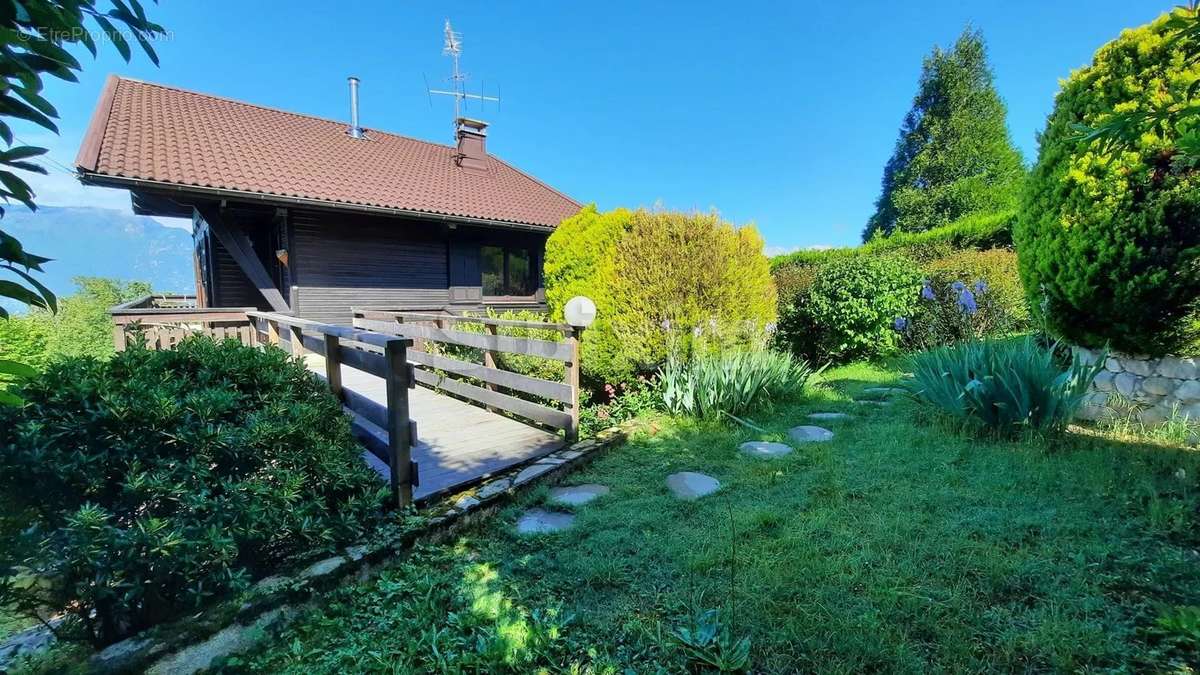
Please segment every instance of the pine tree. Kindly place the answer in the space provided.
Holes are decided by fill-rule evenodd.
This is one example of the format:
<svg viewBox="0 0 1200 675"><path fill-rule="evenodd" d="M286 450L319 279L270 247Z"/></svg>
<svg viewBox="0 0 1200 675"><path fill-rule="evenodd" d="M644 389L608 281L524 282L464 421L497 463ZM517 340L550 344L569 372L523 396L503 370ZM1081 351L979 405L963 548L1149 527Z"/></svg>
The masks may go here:
<svg viewBox="0 0 1200 675"><path fill-rule="evenodd" d="M994 87L982 34L968 27L948 52L936 47L924 61L917 94L901 128L894 153L885 167L880 198L863 234L864 242L877 234L887 235L897 231L922 231L949 223L967 215L1015 208L1025 170L1020 152L1013 146L1006 127L1006 109Z"/></svg>

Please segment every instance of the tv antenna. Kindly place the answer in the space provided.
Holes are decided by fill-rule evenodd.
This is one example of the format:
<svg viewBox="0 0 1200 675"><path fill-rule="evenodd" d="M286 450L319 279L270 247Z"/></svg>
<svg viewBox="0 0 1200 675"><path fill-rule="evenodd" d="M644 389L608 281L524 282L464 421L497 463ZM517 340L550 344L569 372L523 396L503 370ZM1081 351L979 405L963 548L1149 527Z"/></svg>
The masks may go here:
<svg viewBox="0 0 1200 675"><path fill-rule="evenodd" d="M478 94L466 92L466 82L468 75L460 70L459 60L462 53L462 38L461 34L453 30L449 19L446 19L444 29L444 44L442 54L451 57L453 66L452 74L448 79L451 86L451 90L443 90L426 87L429 95L435 94L449 96L454 99L454 120L456 125L463 116L466 100L477 100L482 104L490 100L499 104L500 100L499 96L486 96L482 92Z"/></svg>

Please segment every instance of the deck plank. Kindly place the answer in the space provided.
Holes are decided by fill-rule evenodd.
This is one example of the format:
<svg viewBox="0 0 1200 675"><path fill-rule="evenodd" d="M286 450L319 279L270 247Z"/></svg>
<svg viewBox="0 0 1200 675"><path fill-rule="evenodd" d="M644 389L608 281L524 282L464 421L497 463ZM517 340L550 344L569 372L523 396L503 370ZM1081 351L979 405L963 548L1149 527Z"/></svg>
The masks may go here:
<svg viewBox="0 0 1200 675"><path fill-rule="evenodd" d="M419 386L409 392L410 418L416 422L418 442L412 449L413 460L419 463L420 485L414 489L414 498L420 500L455 487L468 484L511 467L545 455L564 446L565 440L560 436ZM343 388L364 396L381 405L386 405L386 384L383 379L343 365L341 371ZM325 370L323 357L309 353L306 358L307 366L322 378Z"/></svg>

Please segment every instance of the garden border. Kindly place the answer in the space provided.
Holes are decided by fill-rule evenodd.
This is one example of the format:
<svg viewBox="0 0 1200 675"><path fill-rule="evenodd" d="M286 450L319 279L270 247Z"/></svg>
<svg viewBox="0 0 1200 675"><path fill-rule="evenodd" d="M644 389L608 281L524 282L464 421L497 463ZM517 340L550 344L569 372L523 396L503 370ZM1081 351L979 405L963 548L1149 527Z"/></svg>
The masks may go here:
<svg viewBox="0 0 1200 675"><path fill-rule="evenodd" d="M247 593L221 601L196 614L153 628L104 648L87 659L86 670L92 673L193 673L210 666L217 660L246 650L257 643L266 629L281 628L294 618L320 594L355 573L362 581L406 554L417 541L441 542L473 523L491 515L535 483L554 483L594 459L598 453L627 442L630 425L626 423L504 472L472 488L445 498L429 509L435 513L411 529L382 540L361 542L344 548L340 554L320 559L314 558L284 574L271 575L256 582ZM34 632L48 630L41 627L11 636L0 648L30 637ZM30 650L8 653L0 664L1 672ZM54 642L52 638L41 641L38 645L42 650Z"/></svg>

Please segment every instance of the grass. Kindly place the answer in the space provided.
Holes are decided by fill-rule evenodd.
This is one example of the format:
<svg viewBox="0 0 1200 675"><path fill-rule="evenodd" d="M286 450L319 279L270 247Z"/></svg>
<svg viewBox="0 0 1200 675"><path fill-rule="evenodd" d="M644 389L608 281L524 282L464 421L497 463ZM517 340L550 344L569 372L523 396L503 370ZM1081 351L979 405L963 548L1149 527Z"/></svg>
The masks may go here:
<svg viewBox="0 0 1200 675"><path fill-rule="evenodd" d="M547 489L537 490L452 543L425 548L373 580L344 586L256 653L225 664L231 671L308 672L679 672L695 664L674 634L704 610L717 609L730 640L749 636L754 672L835 672L1160 670L1198 660L1196 633L1164 635L1159 618L1200 603L1200 528L1196 528L1200 452L1130 436L1074 432L1052 441L979 440L955 434L905 400L888 407L853 405L849 399L865 387L894 384L898 372L857 364L825 374L826 385L809 399L751 419L769 432L664 419L645 419L628 445L611 451L568 480L608 484L612 493L578 509L576 527L560 534L525 537L512 529L523 509L546 501ZM808 423L806 412L849 411L853 421L820 423L838 434L832 442L803 446L787 457L765 461L738 454L736 444L748 440L784 440L788 427ZM702 471L721 479L721 492L695 502L676 502L664 487L665 475L682 470Z"/></svg>

